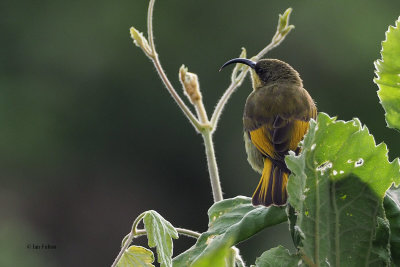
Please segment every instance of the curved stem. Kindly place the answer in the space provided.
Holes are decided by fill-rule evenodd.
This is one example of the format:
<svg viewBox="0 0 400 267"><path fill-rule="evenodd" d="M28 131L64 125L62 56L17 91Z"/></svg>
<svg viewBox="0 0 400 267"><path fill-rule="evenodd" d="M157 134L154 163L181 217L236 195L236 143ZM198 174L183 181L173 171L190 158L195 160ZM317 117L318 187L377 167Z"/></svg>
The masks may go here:
<svg viewBox="0 0 400 267"><path fill-rule="evenodd" d="M125 237L123 241L123 245L119 253L114 261L112 265L112 267L115 267L132 241L136 234L137 229L136 228L139 223L145 215L147 213L145 212L144 212L138 216L135 220L132 225L132 229L130 233ZM125 238L127 240L124 242Z"/></svg>
<svg viewBox="0 0 400 267"><path fill-rule="evenodd" d="M175 101L192 124L195 128L195 129L199 131L202 127L202 126L195 116L185 104L178 94L176 92L166 75L156 54L152 60L159 75L167 89L170 94Z"/></svg>
<svg viewBox="0 0 400 267"><path fill-rule="evenodd" d="M263 49L254 57L256 61L257 61L263 57L266 54L274 48L278 46L285 38L286 37L279 34L281 33L276 33L272 40L270 44L269 44Z"/></svg>
<svg viewBox="0 0 400 267"><path fill-rule="evenodd" d="M185 104L176 91L170 82L163 69L159 60L158 55L155 49L153 33L153 28L152 19L155 0L151 0L149 4L147 21L148 29L148 37L150 46L152 53L150 57L161 79L172 97L198 132L202 133L206 148L206 153L212 188L214 198L214 202L222 200L222 192L219 180L218 169L215 157L215 154L212 142L211 131L208 118L202 101L195 106L200 120L200 122Z"/></svg>
<svg viewBox="0 0 400 267"><path fill-rule="evenodd" d="M218 102L215 108L210 121L212 129L214 130L217 128L217 124L222 112L225 105L235 90L241 85L245 78L249 69L247 66L239 75L236 79L231 82L231 83Z"/></svg>
<svg viewBox="0 0 400 267"><path fill-rule="evenodd" d="M156 54L154 42L153 33L153 26L152 22L154 5L155 4L155 0L150 0L149 6L148 9L147 21L148 33L148 37L150 46L153 53L154 54Z"/></svg>
<svg viewBox="0 0 400 267"><path fill-rule="evenodd" d="M197 239L199 238L201 234L195 231L190 230L182 228L175 228L179 234L181 234L185 236Z"/></svg>
<svg viewBox="0 0 400 267"><path fill-rule="evenodd" d="M162 81L173 98L178 105L197 131L200 131L201 125L197 119L194 115L179 96L167 77L162 67L155 48L153 33L153 25L152 20L155 0L150 0L147 19L148 33L149 44L152 52L149 56L153 63Z"/></svg>

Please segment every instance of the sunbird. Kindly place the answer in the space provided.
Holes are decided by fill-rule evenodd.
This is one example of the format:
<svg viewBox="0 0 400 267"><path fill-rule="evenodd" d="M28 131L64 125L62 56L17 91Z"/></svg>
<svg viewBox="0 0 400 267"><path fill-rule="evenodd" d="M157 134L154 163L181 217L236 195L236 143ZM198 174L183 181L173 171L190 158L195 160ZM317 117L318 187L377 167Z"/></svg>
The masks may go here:
<svg viewBox="0 0 400 267"><path fill-rule="evenodd" d="M316 105L310 95L303 87L302 81L297 71L285 62L275 59L262 59L257 62L242 58L236 58L226 62L220 70L228 65L235 63L247 64L251 69L252 84L253 90L248 97L245 104L243 118L245 148L249 163L255 171L259 172L262 176L252 198L252 205L263 205L267 207L272 205L279 206L285 205L287 200L287 193L286 188L290 172L285 163L284 158L291 149L297 154L301 151L298 145L308 130L310 118L316 119L317 111Z"/></svg>

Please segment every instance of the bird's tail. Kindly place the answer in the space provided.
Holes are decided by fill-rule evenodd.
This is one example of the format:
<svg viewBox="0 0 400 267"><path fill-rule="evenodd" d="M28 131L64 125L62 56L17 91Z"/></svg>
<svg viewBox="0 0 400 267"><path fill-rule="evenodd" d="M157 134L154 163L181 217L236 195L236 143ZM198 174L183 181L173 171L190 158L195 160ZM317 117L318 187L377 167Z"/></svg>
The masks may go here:
<svg viewBox="0 0 400 267"><path fill-rule="evenodd" d="M280 206L286 204L287 199L287 195L286 188L289 174L288 171L270 160L267 157L264 161L264 167L261 179L252 197L252 201L253 205L263 205L267 207L271 205Z"/></svg>

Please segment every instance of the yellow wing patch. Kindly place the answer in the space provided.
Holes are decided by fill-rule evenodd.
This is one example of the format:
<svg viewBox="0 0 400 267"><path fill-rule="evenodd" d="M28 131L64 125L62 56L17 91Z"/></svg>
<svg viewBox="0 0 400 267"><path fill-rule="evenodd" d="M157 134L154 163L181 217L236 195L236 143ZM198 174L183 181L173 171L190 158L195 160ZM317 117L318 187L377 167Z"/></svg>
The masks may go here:
<svg viewBox="0 0 400 267"><path fill-rule="evenodd" d="M301 141L308 130L309 126L309 122L307 121L296 120L294 123L294 125L290 142L289 149L293 151L297 150L298 144Z"/></svg>
<svg viewBox="0 0 400 267"><path fill-rule="evenodd" d="M265 127L261 127L253 131L250 131L251 140L252 142L260 152L266 156L267 155L273 158L275 154L275 150L272 143L271 144L271 139L270 135Z"/></svg>

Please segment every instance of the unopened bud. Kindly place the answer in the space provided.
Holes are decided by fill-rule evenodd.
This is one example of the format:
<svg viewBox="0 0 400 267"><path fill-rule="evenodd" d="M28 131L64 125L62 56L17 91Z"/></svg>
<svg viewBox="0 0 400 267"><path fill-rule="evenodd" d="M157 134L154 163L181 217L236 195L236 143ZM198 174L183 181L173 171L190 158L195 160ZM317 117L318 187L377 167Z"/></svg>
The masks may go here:
<svg viewBox="0 0 400 267"><path fill-rule="evenodd" d="M289 25L289 21L290 15L292 11L292 8L288 8L282 15L280 13L279 18L279 20L277 30L279 32L283 35L287 34L288 32L294 28L294 26L293 25Z"/></svg>
<svg viewBox="0 0 400 267"><path fill-rule="evenodd" d="M141 48L147 55L151 55L152 54L151 49L146 38L142 35L144 34L138 31L133 27L131 27L130 30L131 37L133 40L135 45Z"/></svg>
<svg viewBox="0 0 400 267"><path fill-rule="evenodd" d="M199 88L199 84L197 75L193 73L188 72L188 70L183 64L180 68L179 73L179 79L183 87L185 95L187 96L191 103L195 105L196 103L202 99L202 96Z"/></svg>

